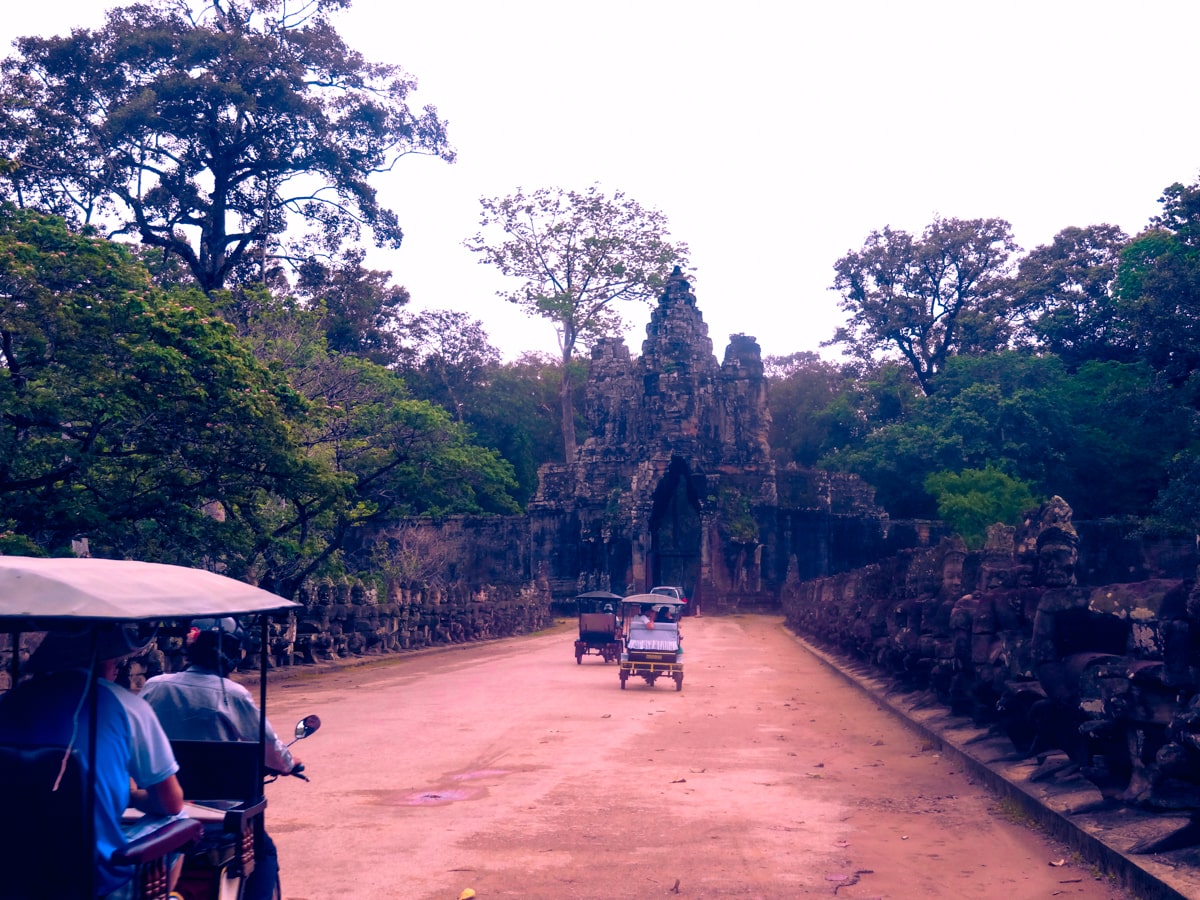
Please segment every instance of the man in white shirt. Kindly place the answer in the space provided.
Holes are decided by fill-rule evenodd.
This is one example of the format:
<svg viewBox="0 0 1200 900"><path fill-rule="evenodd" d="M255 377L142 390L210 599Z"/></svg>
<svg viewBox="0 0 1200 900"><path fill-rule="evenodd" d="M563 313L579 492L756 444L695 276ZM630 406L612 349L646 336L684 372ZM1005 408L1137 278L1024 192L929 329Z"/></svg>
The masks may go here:
<svg viewBox="0 0 1200 900"><path fill-rule="evenodd" d="M186 648L189 666L181 672L149 678L139 695L153 708L169 738L173 740L258 741L260 713L248 689L225 676L235 669L242 657L242 632L232 618L216 620L198 620ZM270 837L261 829L262 840L255 847L255 870L248 880L245 895L246 900L273 897L279 869L276 849ZM282 773L289 773L300 763L280 740L268 720L266 724L266 764L268 769Z"/></svg>

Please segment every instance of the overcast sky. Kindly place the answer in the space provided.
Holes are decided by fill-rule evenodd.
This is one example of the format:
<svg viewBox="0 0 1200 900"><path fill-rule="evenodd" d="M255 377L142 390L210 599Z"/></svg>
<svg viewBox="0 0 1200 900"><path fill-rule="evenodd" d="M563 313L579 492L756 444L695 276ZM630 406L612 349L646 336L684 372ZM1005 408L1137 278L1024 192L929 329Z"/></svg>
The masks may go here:
<svg viewBox="0 0 1200 900"><path fill-rule="evenodd" d="M619 0L590 4L545 0L444 0L416 3L359 0L333 20L348 43L373 60L399 64L421 80L415 103L437 105L460 157L454 165L414 156L377 181L383 201L397 211L406 235L402 249L368 257L371 267L391 270L419 307L456 309L480 320L507 359L527 350L557 351L550 324L530 320L494 295L504 282L461 245L478 228L479 198L541 187L616 189L667 214L674 238L688 242L697 272L695 291L719 359L731 333L756 335L765 355L817 349L845 318L830 287L835 261L884 225L919 232L935 217L1004 217L1026 251L1049 241L1061 228L1109 222L1136 234L1156 212L1163 187L1200 178L1200 136L1194 39L1200 31L1200 2L1064 0L842 2ZM0 21L0 42L102 23L103 0L43 0L8 4ZM639 352L650 309L629 307L627 342Z"/></svg>

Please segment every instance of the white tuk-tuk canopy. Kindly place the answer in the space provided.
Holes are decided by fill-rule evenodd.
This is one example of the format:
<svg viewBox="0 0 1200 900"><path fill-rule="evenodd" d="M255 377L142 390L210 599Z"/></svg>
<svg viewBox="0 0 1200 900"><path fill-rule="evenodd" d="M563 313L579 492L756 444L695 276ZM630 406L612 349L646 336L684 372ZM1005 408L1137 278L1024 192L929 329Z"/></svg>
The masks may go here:
<svg viewBox="0 0 1200 900"><path fill-rule="evenodd" d="M290 609L300 605L264 590L210 571L173 565L123 560L0 556L0 620L161 620L244 615Z"/></svg>

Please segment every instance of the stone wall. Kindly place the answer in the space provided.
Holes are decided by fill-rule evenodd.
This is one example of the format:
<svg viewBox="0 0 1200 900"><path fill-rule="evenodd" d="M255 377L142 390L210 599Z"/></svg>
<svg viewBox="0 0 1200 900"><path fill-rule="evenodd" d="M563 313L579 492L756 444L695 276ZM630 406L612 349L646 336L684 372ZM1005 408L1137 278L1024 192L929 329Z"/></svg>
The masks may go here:
<svg viewBox="0 0 1200 900"><path fill-rule="evenodd" d="M379 533L363 536L361 545L346 550L364 568L379 572L375 584L353 579L307 581L294 599L304 607L271 627L270 666L311 665L336 659L396 653L425 647L528 634L550 625L553 619L547 582L535 574L530 548L528 520L523 517L460 517L437 520L421 519L400 520ZM183 628L173 633L162 631L152 652L126 666L121 679L136 688L149 676L183 667ZM0 632L0 691L9 688L12 655L10 636ZM260 648L254 645L243 662L244 669L258 668ZM21 658L26 659L41 635L24 635Z"/></svg>
<svg viewBox="0 0 1200 900"><path fill-rule="evenodd" d="M1064 753L1113 800L1155 808L1200 808L1200 592L1195 585L1198 561L1195 544L1151 540L1109 524L1074 526L1067 503L1056 497L1017 528L993 527L983 550L969 553L959 540L944 539L932 548L906 551L839 575L789 582L781 604L789 627L837 655L871 663L905 689L923 691L950 711L1006 732L1019 754ZM1117 559L1128 577L1117 583L1081 583L1086 575L1110 574ZM1081 551L1081 535L1104 535L1105 545Z"/></svg>

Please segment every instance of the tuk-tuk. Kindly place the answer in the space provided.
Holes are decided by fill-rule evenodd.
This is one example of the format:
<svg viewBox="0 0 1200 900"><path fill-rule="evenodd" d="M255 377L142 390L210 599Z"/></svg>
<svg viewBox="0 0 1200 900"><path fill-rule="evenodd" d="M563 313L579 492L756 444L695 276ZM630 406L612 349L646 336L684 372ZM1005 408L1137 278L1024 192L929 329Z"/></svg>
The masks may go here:
<svg viewBox="0 0 1200 900"><path fill-rule="evenodd" d="M0 557L0 631L9 633L10 685L22 681L22 634L69 630L90 634L94 668L98 636L107 625L124 624L167 630L173 622L182 632L193 618L255 615L265 638L271 612L285 612L298 605L254 586L208 571L162 564L101 559ZM80 741L78 746L50 747L0 745L0 789L9 805L8 824L0 834L0 895L13 898L94 896L96 881L94 819L96 796L95 741ZM266 718L267 653L261 654L259 741L240 745L249 749L251 796L193 817L177 819L128 843L113 854L114 863L135 866L134 897L165 898L167 891L166 856L185 852L184 878L177 887L186 897L240 896L239 883L253 868L252 829L262 827ZM218 873L199 879L208 886L195 893L182 888L192 864L211 865L215 844L231 848ZM95 670L87 679L79 709L87 705L94 728L98 698ZM188 789L197 773L185 772L182 754L176 754L181 766L177 776L188 801L198 796ZM320 725L315 716L302 723L306 735ZM78 747L86 743L87 759Z"/></svg>
<svg viewBox="0 0 1200 900"><path fill-rule="evenodd" d="M684 603L678 599L656 594L636 594L622 598L622 647L619 670L620 685L622 690L631 676L641 676L651 687L660 676L674 680L677 692L683 689L683 654L680 629L680 617Z"/></svg>
<svg viewBox="0 0 1200 900"><path fill-rule="evenodd" d="M619 610L623 598L619 595L605 591L592 591L577 596L579 635L574 644L576 663L581 664L584 656L591 654L600 655L606 664L618 659L621 651L620 619Z"/></svg>

